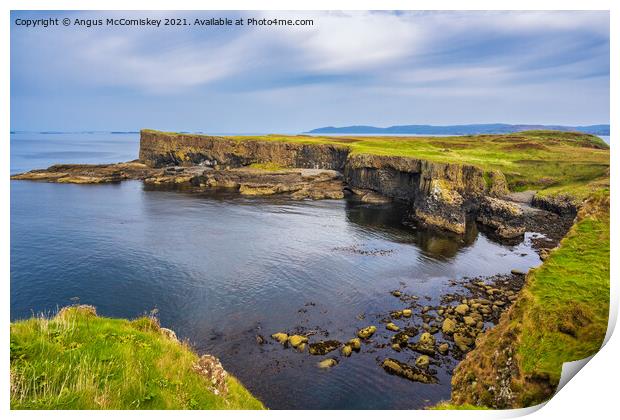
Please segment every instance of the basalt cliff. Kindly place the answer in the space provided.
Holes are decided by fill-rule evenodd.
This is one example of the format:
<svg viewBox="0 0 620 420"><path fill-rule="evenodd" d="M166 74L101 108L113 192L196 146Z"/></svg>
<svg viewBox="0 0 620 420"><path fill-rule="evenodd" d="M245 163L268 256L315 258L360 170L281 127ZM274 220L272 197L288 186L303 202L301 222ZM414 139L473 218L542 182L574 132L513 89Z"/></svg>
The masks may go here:
<svg viewBox="0 0 620 420"><path fill-rule="evenodd" d="M268 141L190 134L167 133L150 130L141 130L139 160L130 162L106 165L55 165L49 168L15 175L11 179L40 180L63 183L90 183L117 182L129 179L138 179L150 184L169 184L197 189L214 188L236 188L241 194L250 195L288 194L295 199L342 198L345 193L352 193L362 201L380 203L391 200L403 200L411 205L410 217L420 224L459 234L465 233L466 223L476 221L487 227L499 237L507 239L519 237L524 233L529 224L545 225L550 220L557 223L559 218L574 215L575 209L562 207L559 212L546 201L537 208L511 197L503 174L499 171L485 171L473 165L436 162L418 158L353 153L346 145L318 144L306 144L302 142Z"/></svg>

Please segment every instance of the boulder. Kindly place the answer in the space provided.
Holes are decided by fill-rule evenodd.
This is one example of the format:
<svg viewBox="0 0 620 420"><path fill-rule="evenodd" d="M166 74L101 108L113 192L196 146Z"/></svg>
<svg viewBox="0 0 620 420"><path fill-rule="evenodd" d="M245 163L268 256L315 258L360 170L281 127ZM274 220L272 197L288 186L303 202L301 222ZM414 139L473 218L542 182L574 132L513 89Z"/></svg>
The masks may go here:
<svg viewBox="0 0 620 420"><path fill-rule="evenodd" d="M369 326L359 330L357 334L359 338L365 339L369 338L375 333L377 329L376 326Z"/></svg>
<svg viewBox="0 0 620 420"><path fill-rule="evenodd" d="M298 335L293 335L288 337L288 341L291 346L295 348L299 347L300 345L308 342L308 338L306 336Z"/></svg>
<svg viewBox="0 0 620 420"><path fill-rule="evenodd" d="M160 332L169 339L173 341L178 341L176 334L173 330L167 328L161 327L160 328Z"/></svg>
<svg viewBox="0 0 620 420"><path fill-rule="evenodd" d="M477 323L475 319L473 317L469 316L465 316L463 319L463 320L467 326L475 326Z"/></svg>
<svg viewBox="0 0 620 420"><path fill-rule="evenodd" d="M419 339L418 344L426 346L434 346L435 342L435 338L430 333L426 332L421 335Z"/></svg>
<svg viewBox="0 0 620 420"><path fill-rule="evenodd" d="M421 355L416 359L415 364L418 367L422 369L427 369L430 363L430 361L429 356L425 355Z"/></svg>
<svg viewBox="0 0 620 420"><path fill-rule="evenodd" d="M284 345L287 343L288 339L288 334L280 332L279 333L275 333L271 335L272 338L276 340L281 344Z"/></svg>
<svg viewBox="0 0 620 420"><path fill-rule="evenodd" d="M391 341L402 346L406 346L410 337L409 336L406 332L399 332L392 337Z"/></svg>
<svg viewBox="0 0 620 420"><path fill-rule="evenodd" d="M462 315L464 316L469 310L469 306L466 304L461 304L455 307L455 311L457 314Z"/></svg>
<svg viewBox="0 0 620 420"><path fill-rule="evenodd" d="M450 318L446 318L443 322L442 326L442 330L444 334L453 334L456 328L457 324L454 320Z"/></svg>
<svg viewBox="0 0 620 420"><path fill-rule="evenodd" d="M228 392L227 381L227 373L222 366L219 360L215 356L209 355L203 355L193 366L194 371L205 378L210 385L211 391L216 395L226 396Z"/></svg>
<svg viewBox="0 0 620 420"><path fill-rule="evenodd" d="M348 344L352 349L356 351L360 351L361 347L361 340L358 338L353 338L347 342L347 346Z"/></svg>
<svg viewBox="0 0 620 420"><path fill-rule="evenodd" d="M328 369L332 367L337 365L338 363L335 359L331 358L327 358L329 359L322 360L322 361L318 363L318 367L322 369Z"/></svg>
<svg viewBox="0 0 620 420"><path fill-rule="evenodd" d="M396 375L415 382L428 383L436 383L438 380L428 373L414 366L411 366L394 359L388 358L383 361L382 366L386 372Z"/></svg>
<svg viewBox="0 0 620 420"><path fill-rule="evenodd" d="M386 323L386 329L396 332L400 330L400 328L398 326L391 322L390 321L387 325Z"/></svg>
<svg viewBox="0 0 620 420"><path fill-rule="evenodd" d="M352 347L350 345L346 345L342 348L341 352L343 356L348 357L351 355L352 351Z"/></svg>

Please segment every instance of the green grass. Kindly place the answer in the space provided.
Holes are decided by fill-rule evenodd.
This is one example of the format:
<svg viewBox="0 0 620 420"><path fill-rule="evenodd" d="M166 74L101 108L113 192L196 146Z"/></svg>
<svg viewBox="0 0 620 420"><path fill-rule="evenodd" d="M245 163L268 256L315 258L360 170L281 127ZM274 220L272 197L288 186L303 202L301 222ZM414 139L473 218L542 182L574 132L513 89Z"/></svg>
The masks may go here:
<svg viewBox="0 0 620 420"><path fill-rule="evenodd" d="M442 402L428 408L430 410L489 410L489 408L470 404L454 404L447 402Z"/></svg>
<svg viewBox="0 0 620 420"><path fill-rule="evenodd" d="M11 409L263 409L262 403L256 399L234 377L228 376L228 393L226 397L216 395L209 390L207 380L193 371L192 366L199 358L187 345L168 338L160 332L156 322L149 318L142 318L132 321L99 317L86 311L73 307L63 315L49 319L42 317L11 323L10 333Z"/></svg>
<svg viewBox="0 0 620 420"><path fill-rule="evenodd" d="M502 317L498 325L486 332L477 343L477 347L458 365L452 380L453 390L451 403L473 403L491 407L510 408L526 407L541 403L552 397L560 380L563 363L582 359L593 355L599 350L607 331L610 300L610 224L609 191L601 190L588 198L579 210L576 222L557 248L550 253L541 266L529 271L525 285L514 304ZM509 365L511 370L508 381L501 379ZM504 387L510 387L510 393L496 391Z"/></svg>
<svg viewBox="0 0 620 420"><path fill-rule="evenodd" d="M527 289L528 297L524 310L523 331L517 347L523 372L549 378L555 384L560 378L562 363L587 357L599 350L607 329L609 310L610 288L610 252L609 197L607 193L599 193L582 210L585 214L573 227L558 249L538 268L530 272Z"/></svg>
<svg viewBox="0 0 620 420"><path fill-rule="evenodd" d="M538 190L543 195L568 194L580 200L609 183L609 146L596 136L579 133L570 133L554 131L529 131L510 134L445 137L437 137L345 136L347 137L270 135L264 136L230 136L225 138L240 141L248 140L310 144L330 144L349 148L353 154L367 154L411 157L437 162L467 164L478 166L486 171L499 170L505 174L511 191L520 191L529 189ZM164 133L175 136L184 135L176 133ZM146 132L157 132L153 130L142 130Z"/></svg>
<svg viewBox="0 0 620 420"><path fill-rule="evenodd" d="M279 171L283 171L288 169L280 165L273 163L269 162L271 163L254 163L250 165L249 166L254 169L258 169L259 170L272 172Z"/></svg>

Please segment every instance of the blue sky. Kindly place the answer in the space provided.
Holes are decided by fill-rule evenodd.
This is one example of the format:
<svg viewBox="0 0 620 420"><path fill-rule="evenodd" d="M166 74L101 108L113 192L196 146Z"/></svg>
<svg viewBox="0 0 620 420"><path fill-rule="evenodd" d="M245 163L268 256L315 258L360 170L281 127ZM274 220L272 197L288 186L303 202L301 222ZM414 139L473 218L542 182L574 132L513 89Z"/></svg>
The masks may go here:
<svg viewBox="0 0 620 420"><path fill-rule="evenodd" d="M609 123L609 14L605 12L149 12L12 12L11 43L11 130L135 130L146 127L168 130L202 131L216 133L299 132L318 127L363 124L381 126L406 124L529 123L580 125ZM216 17L314 18L314 26L296 27L162 27L25 28L14 25L16 18L66 17L87 19L112 17L184 17L190 19Z"/></svg>

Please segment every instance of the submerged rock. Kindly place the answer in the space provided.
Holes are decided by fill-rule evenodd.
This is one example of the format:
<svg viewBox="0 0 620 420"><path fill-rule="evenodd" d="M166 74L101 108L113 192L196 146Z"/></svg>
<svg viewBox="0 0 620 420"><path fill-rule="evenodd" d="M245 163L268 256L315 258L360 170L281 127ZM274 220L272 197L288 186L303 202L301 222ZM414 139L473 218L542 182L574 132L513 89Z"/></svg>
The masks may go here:
<svg viewBox="0 0 620 420"><path fill-rule="evenodd" d="M327 358L329 359L322 360L322 361L318 363L318 367L322 369L328 369L338 364L337 360L336 360L332 358Z"/></svg>
<svg viewBox="0 0 620 420"><path fill-rule="evenodd" d="M435 342L435 338L430 333L426 332L420 336L418 343L425 346L434 346Z"/></svg>
<svg viewBox="0 0 620 420"><path fill-rule="evenodd" d="M288 334L280 332L279 333L275 333L271 335L272 338L276 340L281 344L284 345L287 343L288 339Z"/></svg>
<svg viewBox="0 0 620 420"><path fill-rule="evenodd" d="M431 355L435 355L435 340L433 336L429 333L425 331L420 337L417 343L408 345L411 349L423 354Z"/></svg>
<svg viewBox="0 0 620 420"><path fill-rule="evenodd" d="M391 322L390 321L387 325L386 323L386 329L387 329L391 331L395 331L395 332L400 330L400 328L398 326Z"/></svg>
<svg viewBox="0 0 620 420"><path fill-rule="evenodd" d="M436 383L438 380L426 372L414 366L411 366L394 359L388 358L383 361L382 366L388 373L396 375L415 382L428 383Z"/></svg>
<svg viewBox="0 0 620 420"><path fill-rule="evenodd" d="M288 336L288 341L291 346L295 348L297 348L301 345L308 342L308 338L306 336L298 335L293 335L289 337Z"/></svg>
<svg viewBox="0 0 620 420"><path fill-rule="evenodd" d="M410 337L409 336L406 332L399 332L399 333L393 336L391 340L394 343L398 344L402 346L406 346Z"/></svg>
<svg viewBox="0 0 620 420"><path fill-rule="evenodd" d="M361 347L361 340L358 338L354 338L350 340L346 343L346 344L350 346L353 350L358 351L360 351Z"/></svg>
<svg viewBox="0 0 620 420"><path fill-rule="evenodd" d="M426 355L420 355L416 360L415 365L420 368L423 369L427 369L430 363L430 360L428 356Z"/></svg>
<svg viewBox="0 0 620 420"><path fill-rule="evenodd" d="M327 340L309 344L309 353L312 355L324 355L339 348L341 344L339 341L333 340Z"/></svg>
<svg viewBox="0 0 620 420"><path fill-rule="evenodd" d="M357 334L359 338L365 339L369 338L375 333L377 329L376 326L369 326L359 330Z"/></svg>

